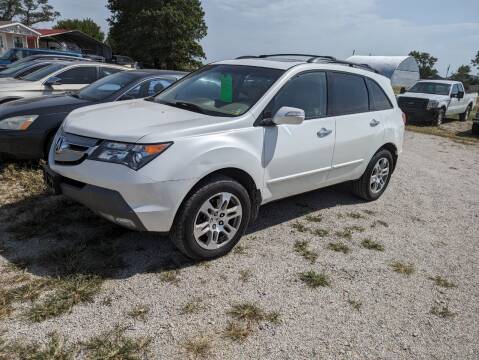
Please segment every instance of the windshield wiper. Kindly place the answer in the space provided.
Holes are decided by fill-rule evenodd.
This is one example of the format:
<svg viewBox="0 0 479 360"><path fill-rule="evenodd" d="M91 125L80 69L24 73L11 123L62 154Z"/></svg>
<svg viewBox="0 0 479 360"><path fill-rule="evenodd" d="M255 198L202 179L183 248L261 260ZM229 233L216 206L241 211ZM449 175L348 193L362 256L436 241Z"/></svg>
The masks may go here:
<svg viewBox="0 0 479 360"><path fill-rule="evenodd" d="M185 102L177 101L179 102L171 103L171 105L188 110L194 111L197 112L204 114L206 112L201 107L195 104L187 102Z"/></svg>

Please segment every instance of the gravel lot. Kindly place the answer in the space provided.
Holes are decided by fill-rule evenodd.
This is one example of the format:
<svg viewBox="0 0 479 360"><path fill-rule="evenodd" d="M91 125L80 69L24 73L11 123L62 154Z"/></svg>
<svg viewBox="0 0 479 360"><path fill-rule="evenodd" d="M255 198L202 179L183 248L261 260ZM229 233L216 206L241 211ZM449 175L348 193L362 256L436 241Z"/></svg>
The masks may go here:
<svg viewBox="0 0 479 360"><path fill-rule="evenodd" d="M102 278L101 288L89 299L77 303L63 314L35 322L25 316L29 309L46 298L52 289L31 300L14 302L12 311L0 321L6 342L45 342L49 333L56 332L70 346L75 346L75 359L94 358L81 344L121 324L128 339L150 338L147 355L136 353L140 359L182 359L190 357L220 359L479 359L479 146L459 144L447 139L408 132L403 153L388 190L378 202L364 203L351 196L343 185L302 195L265 206L238 250L223 258L209 263L194 264L183 258L166 240L155 236L120 231L69 202L32 193L26 197L5 178L0 185L0 257L2 289L22 284L21 273L31 279L83 274ZM308 287L298 274L310 270L326 275L330 286ZM247 303L261 313L244 320L233 320L232 306ZM230 325L238 325L245 335L233 338L225 330ZM365 248L361 243L366 239L383 246L384 252ZM402 265L412 265L411 271L410 275L393 271ZM104 246L88 248L94 241ZM84 269L82 261L92 262Z"/></svg>

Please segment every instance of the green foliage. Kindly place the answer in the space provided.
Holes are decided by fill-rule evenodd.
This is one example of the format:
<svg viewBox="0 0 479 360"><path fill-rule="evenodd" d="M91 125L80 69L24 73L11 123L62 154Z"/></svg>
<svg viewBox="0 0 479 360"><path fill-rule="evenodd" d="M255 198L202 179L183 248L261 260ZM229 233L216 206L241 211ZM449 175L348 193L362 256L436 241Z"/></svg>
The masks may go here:
<svg viewBox="0 0 479 360"><path fill-rule="evenodd" d="M468 65L461 65L455 73L451 75L450 79L457 81L461 81L467 89L470 84L471 86L471 74L470 76L471 71L471 67Z"/></svg>
<svg viewBox="0 0 479 360"><path fill-rule="evenodd" d="M17 20L26 25L30 26L42 22L49 22L60 16L60 12L54 11L53 6L48 4L48 0L0 0L0 20L8 21Z"/></svg>
<svg viewBox="0 0 479 360"><path fill-rule="evenodd" d="M53 29L74 30L78 30L82 32L99 41L103 41L106 35L101 31L101 27L97 24L90 18L85 19L71 19L59 20Z"/></svg>
<svg viewBox="0 0 479 360"><path fill-rule="evenodd" d="M134 1L108 0L108 8L113 14L108 20L111 27L108 40L113 47L114 53L129 56L149 67L175 69L192 69L201 65L201 59L205 58L205 54L199 41L207 35L207 27L204 20L204 12L200 0L154 0Z"/></svg>
<svg viewBox="0 0 479 360"><path fill-rule="evenodd" d="M479 71L479 51L478 51L475 56L475 58L471 60L472 65L478 69Z"/></svg>
<svg viewBox="0 0 479 360"><path fill-rule="evenodd" d="M421 79L425 79L432 78L438 75L438 71L434 67L438 59L425 52L419 52L415 50L409 53L409 56L413 56L416 60L419 66Z"/></svg>

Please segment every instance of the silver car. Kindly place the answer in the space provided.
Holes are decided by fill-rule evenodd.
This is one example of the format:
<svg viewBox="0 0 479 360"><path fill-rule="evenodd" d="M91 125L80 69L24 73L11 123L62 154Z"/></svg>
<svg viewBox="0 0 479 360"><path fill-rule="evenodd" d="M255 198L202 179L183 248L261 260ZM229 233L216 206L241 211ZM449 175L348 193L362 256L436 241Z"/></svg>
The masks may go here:
<svg viewBox="0 0 479 360"><path fill-rule="evenodd" d="M0 80L0 104L18 99L38 97L42 96L79 90L88 85L106 76L122 71L131 70L125 67L116 65L99 63L89 61L81 62L57 61L50 65L18 79L6 78Z"/></svg>

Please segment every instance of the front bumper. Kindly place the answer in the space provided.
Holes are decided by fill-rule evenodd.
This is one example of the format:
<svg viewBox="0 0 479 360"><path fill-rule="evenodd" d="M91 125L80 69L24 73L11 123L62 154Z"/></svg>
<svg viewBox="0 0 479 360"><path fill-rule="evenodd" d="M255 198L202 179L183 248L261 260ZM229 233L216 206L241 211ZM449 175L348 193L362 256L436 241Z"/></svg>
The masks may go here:
<svg viewBox="0 0 479 360"><path fill-rule="evenodd" d="M438 109L402 109L402 110L406 115L408 121L423 122L428 122L433 120L437 117L438 113Z"/></svg>
<svg viewBox="0 0 479 360"><path fill-rule="evenodd" d="M44 149L45 135L43 131L27 130L22 131L16 130L0 130L0 154L8 158L12 158L20 160L34 160L43 158L44 154Z"/></svg>

